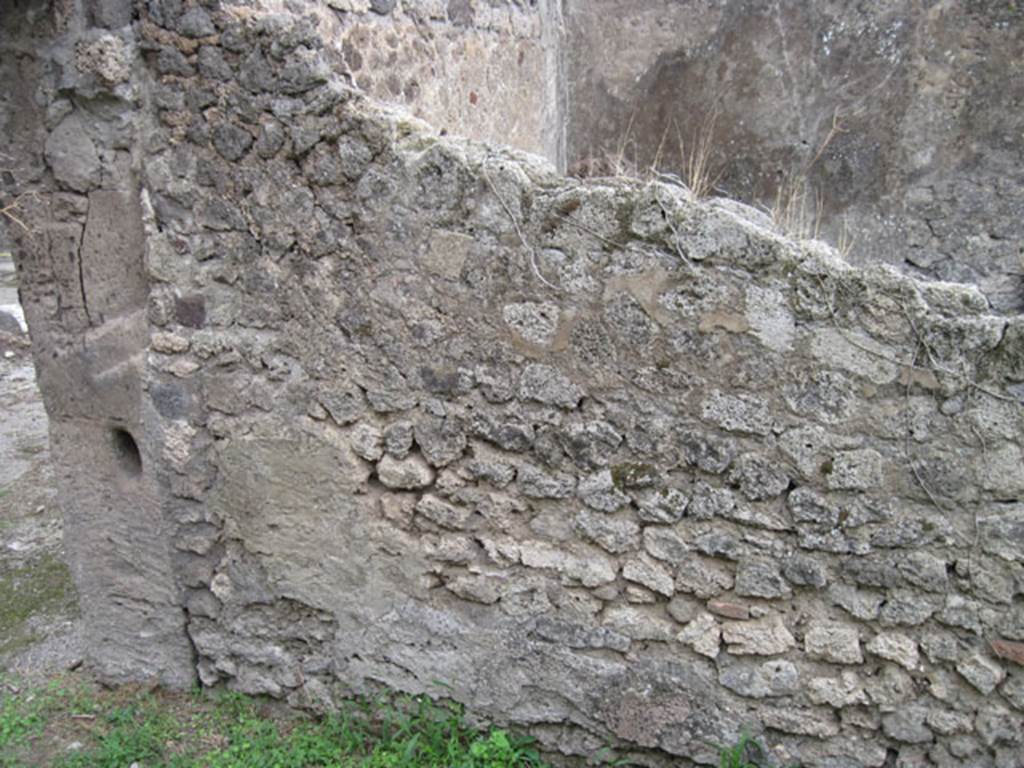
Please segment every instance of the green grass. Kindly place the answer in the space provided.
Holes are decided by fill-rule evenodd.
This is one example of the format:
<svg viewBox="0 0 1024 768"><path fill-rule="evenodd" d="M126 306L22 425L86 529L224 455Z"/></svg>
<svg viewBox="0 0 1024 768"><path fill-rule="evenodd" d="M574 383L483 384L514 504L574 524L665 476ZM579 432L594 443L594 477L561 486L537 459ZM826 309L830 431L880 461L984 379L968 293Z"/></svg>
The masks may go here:
<svg viewBox="0 0 1024 768"><path fill-rule="evenodd" d="M72 687L64 686L58 681L23 691L7 681L0 679L0 764L3 768L20 765L11 756L11 752L41 735L56 713L71 711L87 714L95 711L97 705L86 688L80 686Z"/></svg>
<svg viewBox="0 0 1024 768"><path fill-rule="evenodd" d="M44 688L0 694L0 767L13 768L48 765L52 768L125 768L135 761L147 768L406 768L540 768L545 765L531 741L496 728L478 729L466 724L461 708L453 704L438 704L423 696L350 701L337 712L321 719L309 719L271 709L266 704L241 695L199 693L189 696L128 690L105 692L83 683L72 685L56 682ZM74 742L81 746L71 751L66 747Z"/></svg>
<svg viewBox="0 0 1024 768"><path fill-rule="evenodd" d="M532 741L497 728L477 728L468 724L459 705L448 702L437 703L426 697L394 696L346 701L334 714L317 719L301 716L277 704L233 693L201 691L180 694L129 687L108 690L75 676L24 689L0 679L0 768L126 768L136 762L145 768L548 768ZM761 744L744 732L735 745L720 748L721 768L767 768L773 765ZM615 760L610 750L602 750L588 764L610 766L630 765L627 760Z"/></svg>

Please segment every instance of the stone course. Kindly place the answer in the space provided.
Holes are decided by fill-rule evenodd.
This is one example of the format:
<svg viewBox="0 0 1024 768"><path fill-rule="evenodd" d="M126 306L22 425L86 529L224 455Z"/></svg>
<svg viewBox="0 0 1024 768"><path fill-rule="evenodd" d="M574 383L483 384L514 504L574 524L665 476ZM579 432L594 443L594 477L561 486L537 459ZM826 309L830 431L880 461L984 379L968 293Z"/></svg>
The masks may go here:
<svg viewBox="0 0 1024 768"><path fill-rule="evenodd" d="M6 119L23 154L24 215L35 231L15 251L60 480L72 570L81 588L92 670L108 680L220 685L323 711L339 696L387 688L454 698L476 715L532 732L549 753L585 758L608 743L639 764L717 764L716 748L747 728L809 767L972 764L1016 768L1024 751L1024 518L1020 458L1024 419L1024 318L992 315L977 289L911 280L886 267L854 268L823 244L782 239L757 214L729 201L695 201L685 188L665 182L566 179L540 158L448 136L351 88L313 26L298 17L235 4L141 4L112 32L44 7L4 19L5 33L51 53L4 58L5 74L21 73ZM387 14L395 4L369 1L344 11ZM55 64L86 39L88 56Z"/></svg>

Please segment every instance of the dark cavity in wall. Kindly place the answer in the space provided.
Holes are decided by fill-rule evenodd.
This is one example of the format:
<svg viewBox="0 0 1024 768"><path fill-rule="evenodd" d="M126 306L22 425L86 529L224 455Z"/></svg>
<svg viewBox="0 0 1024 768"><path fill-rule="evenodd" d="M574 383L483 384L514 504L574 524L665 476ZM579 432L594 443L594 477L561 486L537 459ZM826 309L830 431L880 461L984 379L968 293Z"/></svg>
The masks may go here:
<svg viewBox="0 0 1024 768"><path fill-rule="evenodd" d="M111 437L115 455L120 469L127 477L140 477L143 470L142 458L137 443L131 434L123 428L116 427L111 430Z"/></svg>

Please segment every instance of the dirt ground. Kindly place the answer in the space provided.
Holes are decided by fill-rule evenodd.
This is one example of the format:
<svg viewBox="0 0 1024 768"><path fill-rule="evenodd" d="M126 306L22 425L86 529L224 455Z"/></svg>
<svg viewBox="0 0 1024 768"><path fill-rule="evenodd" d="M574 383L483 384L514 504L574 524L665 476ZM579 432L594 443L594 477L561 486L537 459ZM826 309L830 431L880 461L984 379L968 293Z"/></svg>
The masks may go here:
<svg viewBox="0 0 1024 768"><path fill-rule="evenodd" d="M77 596L63 557L62 520L56 501L53 472L50 466L47 419L36 384L28 336L0 332L0 677L35 678L53 675L81 663L81 645ZM0 310L20 318L13 265L7 254L0 254Z"/></svg>

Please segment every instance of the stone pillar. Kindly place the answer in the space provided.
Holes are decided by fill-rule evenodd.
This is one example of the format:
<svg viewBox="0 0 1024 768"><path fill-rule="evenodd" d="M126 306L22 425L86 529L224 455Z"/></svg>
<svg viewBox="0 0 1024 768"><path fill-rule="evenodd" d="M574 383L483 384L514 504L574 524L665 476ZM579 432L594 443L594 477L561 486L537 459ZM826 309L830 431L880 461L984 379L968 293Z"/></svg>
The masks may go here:
<svg viewBox="0 0 1024 768"><path fill-rule="evenodd" d="M115 681L150 679L177 687L191 684L194 666L171 560L172 527L164 518L160 480L153 471L160 448L146 434L142 410L145 356L149 341L143 217L137 173L142 90L137 72L130 4L92 3L90 7L35 2L16 5L0 19L0 71L13 90L0 108L0 123L11 140L12 167L5 172L3 198L14 205L19 223L8 222L39 379L50 422L52 450L65 522L66 551L80 592L91 663L101 677Z"/></svg>

